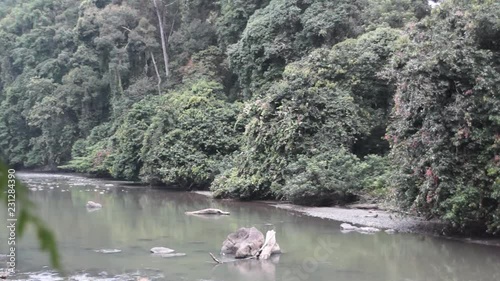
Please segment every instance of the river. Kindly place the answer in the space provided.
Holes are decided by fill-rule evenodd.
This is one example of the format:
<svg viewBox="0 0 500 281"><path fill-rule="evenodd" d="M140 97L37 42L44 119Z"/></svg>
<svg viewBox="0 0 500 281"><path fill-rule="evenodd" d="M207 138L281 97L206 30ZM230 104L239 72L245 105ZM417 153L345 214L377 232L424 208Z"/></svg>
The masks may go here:
<svg viewBox="0 0 500 281"><path fill-rule="evenodd" d="M67 275L63 276L49 269L48 255L39 252L36 236L30 231L18 241L17 256L17 274L10 279L17 280L137 280L140 276L153 280L198 280L239 281L243 280L290 281L304 280L325 281L432 281L444 280L463 281L489 281L500 280L500 248L466 243L445 239L413 234L388 234L383 232L375 234L342 233L338 222L311 217L273 207L263 203L251 203L212 199L195 193L162 190L70 175L42 174L22 174L21 177L30 188L30 197L37 205L38 213L52 229L56 236L64 270ZM243 226L255 226L263 232L274 228L283 253L267 261L247 260L216 265L210 258L209 251L218 256L221 244L228 234ZM210 207L223 209L232 212L230 216L202 217L186 215L186 212ZM149 250L156 246L169 247L186 256L163 258L150 255ZM90 200L102 203L103 209L88 211L84 205ZM7 253L7 244L4 240L7 231L3 228L1 235L0 253ZM110 254L95 252L102 249L120 249L120 253ZM5 212L0 212L0 216L5 222Z"/></svg>

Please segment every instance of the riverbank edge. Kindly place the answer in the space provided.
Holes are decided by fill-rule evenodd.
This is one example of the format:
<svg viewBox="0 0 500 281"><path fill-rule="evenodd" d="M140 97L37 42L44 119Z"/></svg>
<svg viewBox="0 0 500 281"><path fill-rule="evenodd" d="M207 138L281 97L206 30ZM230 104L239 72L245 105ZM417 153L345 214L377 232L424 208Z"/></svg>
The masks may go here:
<svg viewBox="0 0 500 281"><path fill-rule="evenodd" d="M265 204L276 208L298 213L308 216L313 217L352 224L358 226L374 227L383 230L393 230L396 232L426 235L469 243L500 247L500 238L467 237L446 235L443 230L447 224L439 221L428 221L424 219L409 215L405 215L388 210L376 208L370 209L364 209L344 207L310 207L273 200L269 201L256 200L251 202L256 203ZM129 185L142 186L147 184L139 182L129 182L111 178L91 176L82 173L72 172L63 172L59 171L56 174L75 176L80 176L107 181L117 182L121 184L126 183ZM214 199L211 191L199 191L181 191L184 192L190 192L217 200L224 200L239 201L235 199ZM53 172L26 170L20 170L21 174L37 173L40 174L54 174ZM167 188L173 190L179 190L175 188Z"/></svg>
<svg viewBox="0 0 500 281"><path fill-rule="evenodd" d="M446 235L442 230L446 227L445 223L435 220L430 221L414 216L401 214L382 209L364 209L344 207L310 207L276 201L254 201L252 202L265 204L280 209L298 213L308 216L361 226L374 227L384 231L387 230L402 233L406 233L426 235L445 239L456 240L461 242L500 247L500 238L459 237ZM192 191L194 193L211 198L214 198L210 191ZM214 199L217 200L229 200L227 199Z"/></svg>

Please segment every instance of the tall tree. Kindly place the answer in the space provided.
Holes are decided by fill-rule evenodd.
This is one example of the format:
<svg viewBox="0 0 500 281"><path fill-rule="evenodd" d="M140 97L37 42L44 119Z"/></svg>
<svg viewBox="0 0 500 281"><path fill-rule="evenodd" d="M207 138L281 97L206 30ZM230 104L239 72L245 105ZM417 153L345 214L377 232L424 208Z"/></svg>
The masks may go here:
<svg viewBox="0 0 500 281"><path fill-rule="evenodd" d="M157 0L153 0L154 7L157 15L159 29L161 38L161 42L163 57L165 69L165 75L168 80L169 74L169 59L167 49L167 39L165 35L164 25L164 21L163 20L165 16L164 15L167 11L167 9L166 11L167 5L163 6L164 10L160 9L157 3Z"/></svg>

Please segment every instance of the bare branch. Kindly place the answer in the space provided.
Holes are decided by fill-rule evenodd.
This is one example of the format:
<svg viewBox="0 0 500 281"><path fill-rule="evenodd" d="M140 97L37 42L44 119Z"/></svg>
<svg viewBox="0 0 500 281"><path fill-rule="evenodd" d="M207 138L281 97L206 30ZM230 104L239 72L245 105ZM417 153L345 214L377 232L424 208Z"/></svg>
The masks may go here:
<svg viewBox="0 0 500 281"><path fill-rule="evenodd" d="M130 32L131 32L133 31L128 28L124 26L121 26L122 28Z"/></svg>
<svg viewBox="0 0 500 281"><path fill-rule="evenodd" d="M219 260L211 253L209 253L209 254L214 261L219 264L222 264L223 262Z"/></svg>

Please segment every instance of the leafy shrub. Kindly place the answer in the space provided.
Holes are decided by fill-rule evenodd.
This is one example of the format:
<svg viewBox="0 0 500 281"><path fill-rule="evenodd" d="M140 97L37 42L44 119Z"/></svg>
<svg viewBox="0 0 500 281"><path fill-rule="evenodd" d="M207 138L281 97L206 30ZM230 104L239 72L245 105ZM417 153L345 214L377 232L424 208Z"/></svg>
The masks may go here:
<svg viewBox="0 0 500 281"><path fill-rule="evenodd" d="M163 183L169 185L180 185L188 188L195 187L200 188L208 186L216 175L220 173L220 164L226 156L231 154L238 149L239 135L242 129L236 122L237 117L240 107L238 103L230 103L226 101L222 86L218 83L201 80L190 85L169 93L156 100L157 103L151 125L146 130L140 154L143 165L141 169L141 177L144 181L154 183Z"/></svg>
<svg viewBox="0 0 500 281"><path fill-rule="evenodd" d="M359 184L358 177L356 169L360 162L358 158L344 149L340 149L336 151L330 151L316 155L311 157L301 156L287 167L285 176L286 184L277 193L283 197L296 203L311 205L324 205L336 203L345 203L354 199L354 194L358 193L362 187Z"/></svg>

